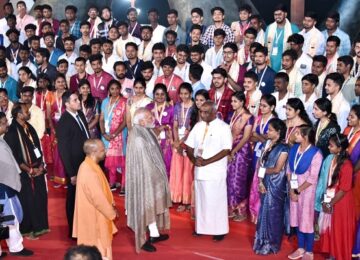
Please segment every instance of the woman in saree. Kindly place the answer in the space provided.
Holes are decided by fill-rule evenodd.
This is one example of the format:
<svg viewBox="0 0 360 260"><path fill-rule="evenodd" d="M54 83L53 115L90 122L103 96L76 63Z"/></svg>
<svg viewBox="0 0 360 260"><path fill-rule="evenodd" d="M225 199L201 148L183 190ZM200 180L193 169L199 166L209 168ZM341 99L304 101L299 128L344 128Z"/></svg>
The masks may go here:
<svg viewBox="0 0 360 260"><path fill-rule="evenodd" d="M174 125L173 129L174 143L173 155L171 163L170 177L169 181L172 201L175 203L180 203L177 209L178 213L186 210L190 210L191 198L191 186L193 181L194 167L190 159L186 156L184 144L190 131L190 118L192 111L194 108L194 103L191 98L192 96L192 88L191 84L185 82L180 85L179 94L181 102L178 102L174 107Z"/></svg>
<svg viewBox="0 0 360 260"><path fill-rule="evenodd" d="M62 101L62 96L68 88L66 82L66 78L64 74L59 73L55 78L55 89L53 92L53 100L52 105L48 107L47 112L47 116L52 135L55 137L56 135L55 129L60 119L62 114L65 110L65 106ZM62 185L66 184L66 176L64 167L58 151L57 143L56 139L53 143L53 148L54 170L54 183L58 183L53 187L58 188Z"/></svg>
<svg viewBox="0 0 360 260"><path fill-rule="evenodd" d="M257 172L259 179L259 190L261 194L261 204L257 224L254 244L253 249L256 254L264 255L276 253L280 250L285 227L284 223L285 207L284 208L287 190L286 166L288 155L288 146L285 142L286 132L286 126L284 122L276 118L272 118L269 123L269 129L267 135L268 139L264 145L262 151L261 156L259 160L260 166Z"/></svg>
<svg viewBox="0 0 360 260"><path fill-rule="evenodd" d="M272 94L263 95L260 101L260 111L261 115L255 121L252 134L251 141L254 142L254 151L252 164L252 168L256 173L258 166L259 166L257 162L261 155L261 151L263 147L263 143L267 140L267 135L270 119L278 117L275 111L276 103L276 99ZM260 206L260 196L258 188L259 182L257 174L253 174L249 198L249 209L251 218L251 222L256 224Z"/></svg>
<svg viewBox="0 0 360 260"><path fill-rule="evenodd" d="M355 210L357 222L356 236L352 254L353 257L360 257L360 105L358 104L352 107L348 117L348 127L344 131L344 135L348 137L349 145L347 151L350 157L351 163L352 161L354 171L353 182L353 191L355 202Z"/></svg>
<svg viewBox="0 0 360 260"><path fill-rule="evenodd" d="M123 152L123 137L122 132L126 125L126 99L121 96L121 86L119 82L115 80L112 80L108 83L109 97L103 100L101 107L100 122L100 127L102 138L106 151L105 163L104 164L109 176L109 181L111 190L116 190L117 173L121 173L124 177L125 169L125 158Z"/></svg>
<svg viewBox="0 0 360 260"><path fill-rule="evenodd" d="M81 103L82 112L83 112L86 118L88 125L91 138L99 138L99 127L98 127L100 115L100 104L98 100L93 97L91 93L91 89L89 81L86 79L81 79L78 85L79 99Z"/></svg>
<svg viewBox="0 0 360 260"><path fill-rule="evenodd" d="M154 102L147 105L146 108L151 111L155 119L155 126L154 131L158 138L162 150L168 178L170 175L170 169L172 157L172 153L173 135L172 131L173 127L174 112L174 108L170 102L170 98L168 94L166 86L161 83L155 85L153 92L154 98Z"/></svg>

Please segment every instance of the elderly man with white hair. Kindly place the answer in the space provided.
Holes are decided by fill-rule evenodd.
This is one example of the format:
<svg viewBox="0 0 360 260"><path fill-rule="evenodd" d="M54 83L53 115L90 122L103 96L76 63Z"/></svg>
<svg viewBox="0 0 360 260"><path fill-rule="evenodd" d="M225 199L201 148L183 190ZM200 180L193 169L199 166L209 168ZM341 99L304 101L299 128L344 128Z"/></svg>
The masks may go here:
<svg viewBox="0 0 360 260"><path fill-rule="evenodd" d="M195 186L195 195L196 219L194 236L205 235L213 235L213 241L221 241L229 231L227 200L227 182L226 184L228 156L232 147L232 136L230 126L216 117L217 111L216 104L211 101L206 101L200 108L200 114L202 121L196 124L190 133L186 141L187 150L187 155L195 165L195 176L194 180Z"/></svg>
<svg viewBox="0 0 360 260"><path fill-rule="evenodd" d="M136 250L139 254L140 248L149 252L155 252L156 248L152 244L166 240L170 237L166 234L160 234L158 230L170 228L170 223L169 208L171 205L171 200L166 171L161 149L153 129L155 125L155 120L150 111L145 108L138 108L135 113L133 121L134 125L129 134L126 155L126 189L125 199L127 214L127 224L135 233ZM147 227L150 232L149 239L146 239Z"/></svg>

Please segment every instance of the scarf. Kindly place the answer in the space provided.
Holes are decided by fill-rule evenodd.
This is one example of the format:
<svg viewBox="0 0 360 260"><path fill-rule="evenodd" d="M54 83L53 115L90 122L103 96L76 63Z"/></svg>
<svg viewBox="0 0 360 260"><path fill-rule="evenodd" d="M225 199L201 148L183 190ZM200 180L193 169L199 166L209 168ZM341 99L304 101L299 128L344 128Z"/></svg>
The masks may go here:
<svg viewBox="0 0 360 260"><path fill-rule="evenodd" d="M267 46L270 53L271 51L273 46L275 34L276 34L277 27L277 23L275 22L269 25L269 30L267 36ZM286 18L286 20L284 28L283 48L283 52L284 51L287 49L289 49L289 46L287 42L288 37L293 34L290 21Z"/></svg>
<svg viewBox="0 0 360 260"><path fill-rule="evenodd" d="M289 156L289 165L291 172L295 172L295 174L300 175L304 174L310 166L311 165L312 159L318 151L318 148L314 146L311 146L308 150L304 152L296 169L296 171L294 171L295 165L295 160L298 159L296 156L300 144L296 144L290 149Z"/></svg>
<svg viewBox="0 0 360 260"><path fill-rule="evenodd" d="M0 176L0 183L5 185L9 187L18 192L20 192L21 187L20 176L21 171L13 155L12 151L6 142L1 138L0 139L0 169L1 167Z"/></svg>

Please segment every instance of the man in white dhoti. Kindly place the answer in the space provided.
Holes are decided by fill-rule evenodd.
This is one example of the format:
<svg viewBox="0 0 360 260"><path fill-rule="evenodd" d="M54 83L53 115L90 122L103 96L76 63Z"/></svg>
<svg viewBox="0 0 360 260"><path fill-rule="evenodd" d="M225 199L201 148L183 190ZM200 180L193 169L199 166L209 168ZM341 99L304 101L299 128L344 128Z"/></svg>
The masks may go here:
<svg viewBox="0 0 360 260"><path fill-rule="evenodd" d="M232 146L232 137L230 127L224 122L216 117L216 104L211 101L206 101L200 109L200 114L203 121L196 124L187 139L186 143L188 156L195 165L195 192L196 222L194 236L203 235L213 235L213 241L221 241L229 231L227 200L227 187L226 183L227 167L227 158Z"/></svg>

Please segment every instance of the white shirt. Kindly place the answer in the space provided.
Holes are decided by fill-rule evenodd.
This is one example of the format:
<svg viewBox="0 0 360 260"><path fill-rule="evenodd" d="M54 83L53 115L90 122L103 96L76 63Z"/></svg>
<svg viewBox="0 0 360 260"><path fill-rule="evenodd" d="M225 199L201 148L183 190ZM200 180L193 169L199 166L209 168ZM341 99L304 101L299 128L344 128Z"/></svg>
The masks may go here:
<svg viewBox="0 0 360 260"><path fill-rule="evenodd" d="M146 91L145 89L146 96L151 97L149 98L153 99L153 92L155 84L155 81L157 77L154 73L153 75L149 82L147 82L146 87Z"/></svg>
<svg viewBox="0 0 360 260"><path fill-rule="evenodd" d="M304 39L303 51L313 57L313 56L318 55L322 55L325 51L326 42L324 37L322 33L315 26L307 32L306 32L304 28L299 34L303 35Z"/></svg>
<svg viewBox="0 0 360 260"><path fill-rule="evenodd" d="M163 41L164 31L167 29L163 26L158 24L156 28L153 30L152 37L152 42L155 43L161 42Z"/></svg>
<svg viewBox="0 0 360 260"><path fill-rule="evenodd" d="M30 108L29 111L31 115L30 120L27 122L29 123L33 126L40 140L43 136L45 131L45 116L43 111L37 106L33 104Z"/></svg>
<svg viewBox="0 0 360 260"><path fill-rule="evenodd" d="M27 64L25 65L22 64L22 62L16 65L16 72L12 74L12 77L16 80L18 80L19 77L17 72L18 72L19 69L23 66L25 66L29 68L32 72L35 77L37 76L37 72L36 74L37 69L35 65L29 60Z"/></svg>
<svg viewBox="0 0 360 260"><path fill-rule="evenodd" d="M190 65L187 61L185 65L180 71L180 69L177 65L174 70L174 74L175 74L182 78L183 81L186 82L190 83L189 75L189 71Z"/></svg>
<svg viewBox="0 0 360 260"><path fill-rule="evenodd" d="M110 74L115 78L115 75L113 67L116 61L118 61L121 59L116 55L112 55L109 57L108 58L106 62L105 57L103 54L102 63L102 67L104 71Z"/></svg>
<svg viewBox="0 0 360 260"><path fill-rule="evenodd" d="M318 98L318 97L315 92L314 92L306 102L306 96L304 93L301 97L300 95L300 99L303 103L306 111L309 117L313 124L318 120L313 116L312 110L313 112L313 107L314 103Z"/></svg>
<svg viewBox="0 0 360 260"><path fill-rule="evenodd" d="M336 114L338 123L341 128L341 131L342 133L347 126L348 124L347 118L349 114L350 110L350 105L344 97L341 91L332 99L332 101L330 95L327 96L328 99L331 100L332 104L332 112Z"/></svg>
<svg viewBox="0 0 360 260"><path fill-rule="evenodd" d="M297 60L295 64L295 66L303 75L307 75L307 74L311 73L311 69L313 60L312 60L311 56L304 52L302 54Z"/></svg>
<svg viewBox="0 0 360 260"><path fill-rule="evenodd" d="M224 150L231 150L232 146L232 136L230 126L221 120L217 118L210 122L204 139L204 134L206 130L207 123L203 121L197 123L192 130L189 135L186 141L186 145L194 149L194 153L195 157L197 156L199 149L202 146L203 151L201 156L204 160L212 157L220 152ZM226 155L224 158L215 162L202 167L195 167L195 180L217 180L226 179L227 175L227 167L228 159Z"/></svg>
<svg viewBox="0 0 360 260"><path fill-rule="evenodd" d="M206 90L209 90L211 86L212 82L212 76L211 72L213 71L212 67L203 61L202 62L200 65L203 67L203 73L201 79L201 83L205 86Z"/></svg>
<svg viewBox="0 0 360 260"><path fill-rule="evenodd" d="M284 120L286 120L286 105L289 98L293 98L294 97L292 93L288 92L287 93L283 99L279 100L279 94L277 91L272 94L276 99L276 106L275 111L277 114L279 119Z"/></svg>
<svg viewBox="0 0 360 260"><path fill-rule="evenodd" d="M318 75L319 83L316 87L316 90L315 90L318 97L322 97L323 95L323 87L325 79L327 74L326 75L326 71L324 71L319 77Z"/></svg>
<svg viewBox="0 0 360 260"><path fill-rule="evenodd" d="M125 47L128 42L133 42L137 44L138 45L140 45L141 41L141 40L129 34L127 38L125 40L121 37L114 42L114 50L121 60L125 61L128 60L126 56L126 52Z"/></svg>
<svg viewBox="0 0 360 260"><path fill-rule="evenodd" d="M163 71L161 66L158 68L155 63L155 61L152 61L153 65L154 65L154 69L153 72L154 70L154 75L157 77L159 77L163 75Z"/></svg>
<svg viewBox="0 0 360 260"><path fill-rule="evenodd" d="M217 53L215 50L215 46L206 51L205 58L205 62L211 66L214 70L216 68L223 63L223 47L221 47L218 51Z"/></svg>
<svg viewBox="0 0 360 260"><path fill-rule="evenodd" d="M68 70L66 75L69 77L77 73L75 67L75 61L78 56L75 52L71 52L73 53L68 57L65 52L63 55L59 56L58 61L62 59L63 59L67 60L69 64L68 65Z"/></svg>

